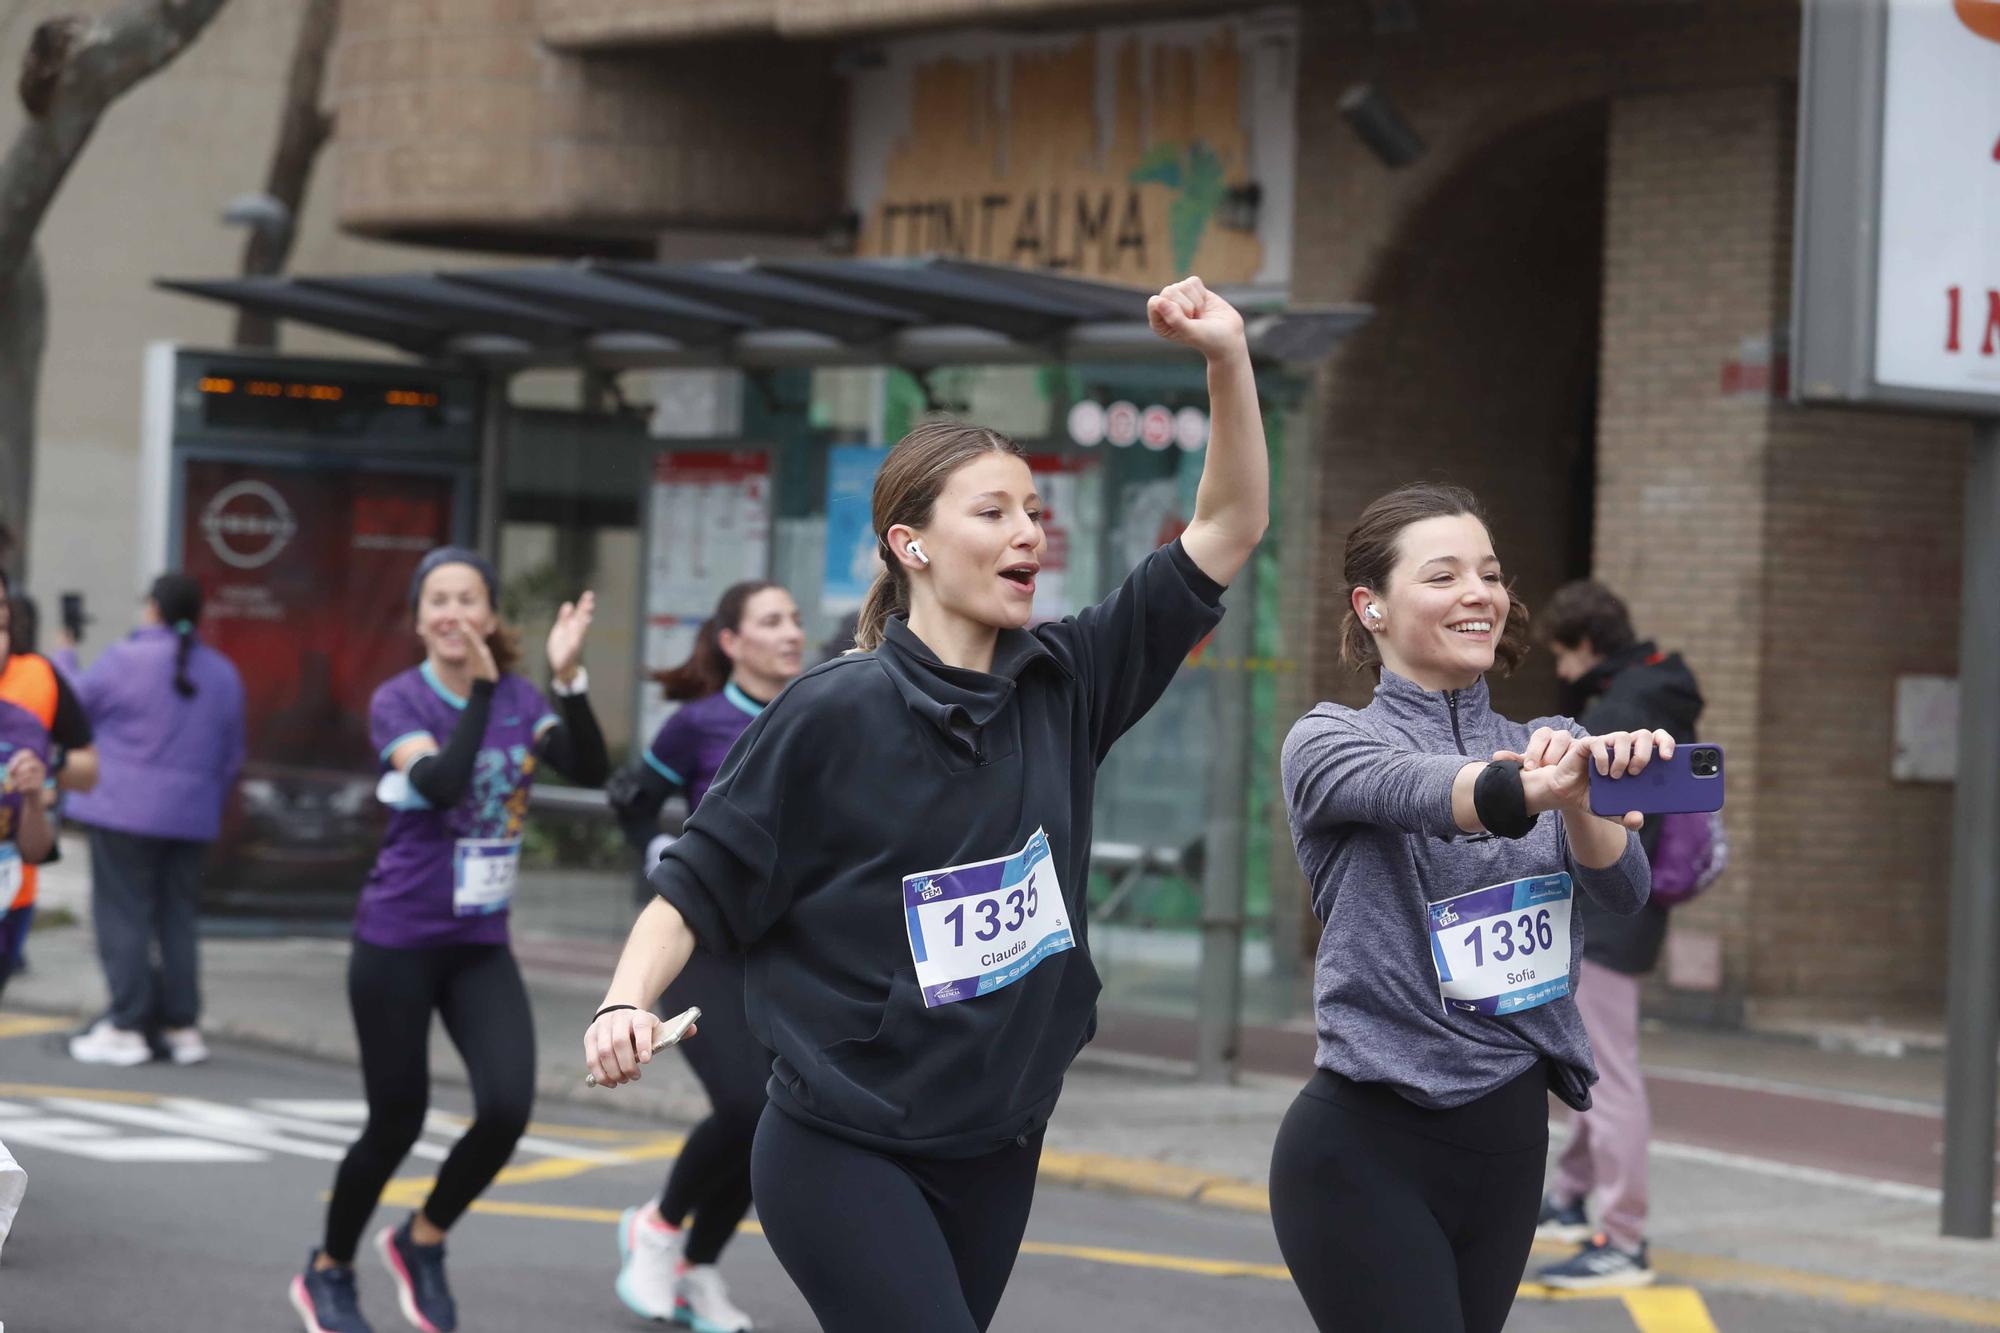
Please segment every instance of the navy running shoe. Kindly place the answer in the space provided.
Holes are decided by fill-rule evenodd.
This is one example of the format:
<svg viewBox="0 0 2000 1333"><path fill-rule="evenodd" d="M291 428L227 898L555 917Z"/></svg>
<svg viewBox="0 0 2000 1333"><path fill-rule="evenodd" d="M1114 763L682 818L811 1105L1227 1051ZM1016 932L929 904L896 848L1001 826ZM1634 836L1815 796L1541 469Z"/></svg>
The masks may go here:
<svg viewBox="0 0 2000 1333"><path fill-rule="evenodd" d="M1536 1238L1571 1244L1579 1244L1590 1239L1594 1232L1588 1220L1584 1203L1580 1200L1567 1204L1558 1204L1552 1196L1544 1196L1537 1222Z"/></svg>
<svg viewBox="0 0 2000 1333"><path fill-rule="evenodd" d="M1656 1276L1649 1263L1648 1246L1642 1241L1635 1250L1627 1250L1613 1244L1600 1233L1588 1241L1578 1253L1568 1260L1544 1267L1536 1276L1542 1285L1558 1290L1585 1291L1638 1288L1652 1284Z"/></svg>
<svg viewBox="0 0 2000 1333"><path fill-rule="evenodd" d="M306 1333L372 1333L371 1327L359 1311L354 1270L349 1265L317 1270L313 1265L318 1256L317 1250L310 1253L305 1271L293 1278L288 1293L292 1306L302 1319Z"/></svg>
<svg viewBox="0 0 2000 1333"><path fill-rule="evenodd" d="M414 1215L401 1226L383 1229L376 1238L377 1247L397 1287L399 1308L407 1321L422 1333L454 1333L456 1326L455 1305L444 1273L445 1244L420 1245L409 1236Z"/></svg>

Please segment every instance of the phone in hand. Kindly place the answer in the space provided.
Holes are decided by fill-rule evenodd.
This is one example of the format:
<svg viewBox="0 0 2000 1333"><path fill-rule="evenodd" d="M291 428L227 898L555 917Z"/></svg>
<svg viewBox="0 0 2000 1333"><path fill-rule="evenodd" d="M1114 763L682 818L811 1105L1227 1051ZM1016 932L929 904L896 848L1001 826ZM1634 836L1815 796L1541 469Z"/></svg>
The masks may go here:
<svg viewBox="0 0 2000 1333"><path fill-rule="evenodd" d="M1654 754L1643 772L1614 779L1599 774L1593 761L1589 770L1590 809L1595 815L1616 819L1633 810L1643 814L1708 813L1722 809L1724 798L1724 750L1720 745L1704 742L1677 744L1671 759Z"/></svg>

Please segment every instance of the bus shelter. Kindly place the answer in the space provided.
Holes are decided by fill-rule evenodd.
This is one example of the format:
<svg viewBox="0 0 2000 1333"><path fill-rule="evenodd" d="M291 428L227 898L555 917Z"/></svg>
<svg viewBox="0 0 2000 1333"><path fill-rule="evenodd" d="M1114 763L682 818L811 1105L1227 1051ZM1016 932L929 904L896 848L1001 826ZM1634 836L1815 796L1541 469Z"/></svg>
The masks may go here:
<svg viewBox="0 0 2000 1333"><path fill-rule="evenodd" d="M350 896L360 881L337 851L366 843L372 758L363 745L367 693L409 654L405 583L422 549L446 539L475 541L501 568L506 606L531 645L555 602L591 578L601 598L591 663L613 752L643 745L667 711L649 674L680 660L722 588L745 576L784 582L829 652L874 572L868 492L885 448L926 413L947 410L1004 430L1025 445L1049 511L1050 545L1034 613L1059 617L1097 599L1189 518L1208 426L1200 358L1149 332L1144 289L955 259L687 263L601 262L412 274L161 281L164 288L377 343L406 361L342 362L159 348L149 363L147 467L153 473L142 560L198 571L210 586L213 639L254 671L252 757L224 890L256 910L283 910L308 888L300 866L329 867L322 896ZM1141 1002L1195 999L1205 1069L1227 1071L1246 970L1285 988L1296 900L1273 901L1274 824L1278 679L1302 652L1285 640L1279 592L1307 545L1281 525L1228 597L1233 613L1106 765L1097 808L1092 928L1108 985ZM1244 311L1282 495L1282 460L1304 443L1312 369L1369 316L1365 306L1285 307L1251 292L1224 292ZM543 801L589 811L601 795L548 789ZM287 846L286 831L317 831L324 856ZM555 379L574 387L554 401L531 390Z"/></svg>

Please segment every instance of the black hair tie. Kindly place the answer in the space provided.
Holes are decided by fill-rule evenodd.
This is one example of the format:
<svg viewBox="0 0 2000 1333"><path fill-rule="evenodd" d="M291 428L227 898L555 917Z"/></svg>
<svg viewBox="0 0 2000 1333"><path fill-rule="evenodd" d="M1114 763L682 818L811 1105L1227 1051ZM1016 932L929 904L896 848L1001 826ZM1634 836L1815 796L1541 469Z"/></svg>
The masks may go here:
<svg viewBox="0 0 2000 1333"><path fill-rule="evenodd" d="M638 1010L639 1006L628 1004L612 1004L601 1008L593 1017L593 1023L598 1019L609 1013L624 1010Z"/></svg>

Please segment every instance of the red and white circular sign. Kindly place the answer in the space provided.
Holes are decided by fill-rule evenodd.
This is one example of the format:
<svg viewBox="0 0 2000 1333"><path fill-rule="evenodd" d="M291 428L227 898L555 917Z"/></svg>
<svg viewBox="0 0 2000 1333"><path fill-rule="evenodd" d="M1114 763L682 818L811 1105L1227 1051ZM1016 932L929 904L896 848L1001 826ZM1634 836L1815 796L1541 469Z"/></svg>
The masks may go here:
<svg viewBox="0 0 2000 1333"><path fill-rule="evenodd" d="M1128 401L1119 401L1111 404L1107 412L1107 438L1113 446L1121 448L1129 447L1140 439L1140 411L1136 405Z"/></svg>
<svg viewBox="0 0 2000 1333"><path fill-rule="evenodd" d="M1107 428L1107 413L1102 405L1092 400L1082 400L1075 403L1068 412L1067 425L1069 435L1073 442L1082 447L1095 447L1104 442Z"/></svg>
<svg viewBox="0 0 2000 1333"><path fill-rule="evenodd" d="M1174 415L1171 410L1160 404L1147 406L1142 415L1140 440L1148 450L1158 451L1168 448L1174 441Z"/></svg>
<svg viewBox="0 0 2000 1333"><path fill-rule="evenodd" d="M1209 419L1207 414L1199 408L1188 405L1175 414L1173 431L1175 443L1184 451L1192 452L1200 449L1206 444L1209 431Z"/></svg>

